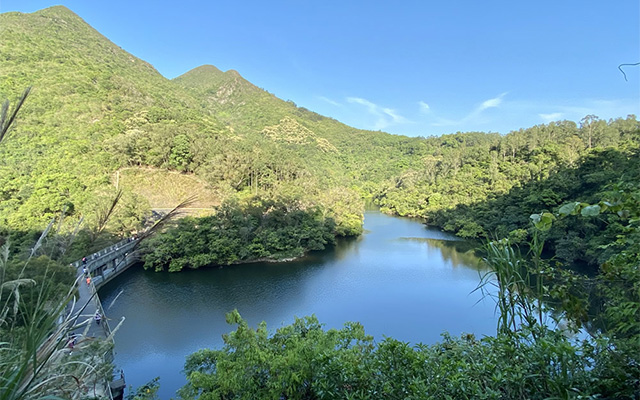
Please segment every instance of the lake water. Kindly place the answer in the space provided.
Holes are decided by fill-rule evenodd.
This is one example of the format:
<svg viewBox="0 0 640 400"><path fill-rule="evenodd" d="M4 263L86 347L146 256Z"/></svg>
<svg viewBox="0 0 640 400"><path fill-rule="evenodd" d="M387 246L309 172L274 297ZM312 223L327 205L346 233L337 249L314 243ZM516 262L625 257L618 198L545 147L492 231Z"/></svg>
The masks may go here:
<svg viewBox="0 0 640 400"><path fill-rule="evenodd" d="M182 371L186 355L205 347L216 348L222 345L222 335L233 329L225 323L225 313L236 308L253 327L264 320L272 331L283 325L293 322L294 318L314 314L329 328L340 328L346 321L357 321L363 324L367 333L378 339L388 336L414 343L433 343L439 340L442 332L447 331L451 334L474 333L478 336L494 334L496 325L493 302L474 291L479 281L478 260L455 237L427 228L418 221L384 215L376 211L368 211L365 215L365 232L360 238L340 241L336 246L321 252L315 252L301 260L284 263L257 263L174 273L157 273L134 267L101 289L100 295L112 326L124 316L126 320L116 335L116 366L124 370L127 384L137 387L160 375L160 398L169 399L187 381Z"/></svg>

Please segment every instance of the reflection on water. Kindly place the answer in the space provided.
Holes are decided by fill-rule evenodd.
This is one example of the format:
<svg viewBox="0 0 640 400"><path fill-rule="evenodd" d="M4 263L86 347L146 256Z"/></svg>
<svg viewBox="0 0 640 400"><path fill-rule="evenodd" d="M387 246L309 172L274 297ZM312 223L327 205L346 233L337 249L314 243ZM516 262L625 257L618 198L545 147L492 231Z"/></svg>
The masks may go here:
<svg viewBox="0 0 640 400"><path fill-rule="evenodd" d="M480 258L476 255L474 245L470 244L467 242L459 240L446 240L426 238L420 238L413 237L409 238L401 238L399 239L424 243L430 247L439 249L442 257L446 261L450 262L452 266L457 267L473 268L479 271L485 271L486 267L481 262Z"/></svg>
<svg viewBox="0 0 640 400"><path fill-rule="evenodd" d="M314 314L329 328L338 328L348 321L361 321L368 333L379 339L386 335L414 343L434 343L444 330L456 335L471 331L479 336L495 332L494 303L482 300L478 292L471 293L479 282L478 260L470 250L458 251L464 243L444 233L428 229L418 221L388 216L369 210L365 216L365 233L359 238L343 240L331 248L289 263L257 263L174 273L157 273L136 268L126 272L100 291L104 304L109 304L122 291L121 295L107 314L112 319L127 318L116 337L116 364L125 370L128 384L139 386L157 376L161 377L161 398L170 398L185 381L181 372L186 355L205 347L218 347L222 345L222 335L233 329L225 323L225 313L236 308L253 327L265 319L271 330L292 322L294 317Z"/></svg>

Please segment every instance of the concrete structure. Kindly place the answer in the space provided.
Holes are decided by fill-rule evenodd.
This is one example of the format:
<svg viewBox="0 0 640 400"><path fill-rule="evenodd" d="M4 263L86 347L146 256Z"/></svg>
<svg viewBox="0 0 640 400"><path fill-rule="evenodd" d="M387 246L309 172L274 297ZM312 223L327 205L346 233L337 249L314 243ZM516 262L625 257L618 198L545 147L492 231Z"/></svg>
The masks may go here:
<svg viewBox="0 0 640 400"><path fill-rule="evenodd" d="M76 301L75 308L72 312L87 318L92 318L97 314L101 316L100 323L90 324L89 328L81 328L76 333L89 337L100 338L113 341L112 329L97 293L99 288L139 261L134 252L138 240L131 238L117 243L71 264L76 267L78 278L78 289L79 297ZM123 397L125 385L124 374L121 370L112 377L111 382L106 382L101 391L107 398L119 399ZM104 357L106 361L112 362L113 354L110 350Z"/></svg>
<svg viewBox="0 0 640 400"><path fill-rule="evenodd" d="M97 290L139 260L133 253L133 251L138 242L136 239L130 238L119 242L86 257L82 260L77 261L73 264L82 274L82 267L87 268L92 280L93 284Z"/></svg>

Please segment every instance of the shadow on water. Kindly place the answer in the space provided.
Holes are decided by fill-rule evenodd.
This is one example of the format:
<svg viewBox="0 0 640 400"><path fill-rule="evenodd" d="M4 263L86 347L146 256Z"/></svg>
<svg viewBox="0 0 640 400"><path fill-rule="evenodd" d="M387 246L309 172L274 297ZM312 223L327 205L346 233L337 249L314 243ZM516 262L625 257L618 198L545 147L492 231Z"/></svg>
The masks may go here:
<svg viewBox="0 0 640 400"><path fill-rule="evenodd" d="M100 296L108 301L121 290L132 291L150 300L149 304L154 305L160 310L170 301L172 308L176 306L186 306L192 311L202 306L209 308L213 304L227 312L236 308L240 310L259 307L261 303L275 300L282 305L296 301L296 297L301 295L304 287L300 283L310 279L328 265L333 265L354 251L361 238L345 238L321 251L315 251L296 260L285 262L261 262L203 268L196 270L185 270L179 273L156 272L144 270L141 264L135 266L121 275L118 279L108 283L100 291ZM275 287L283 289L283 285L287 289L274 291ZM126 296L121 300L117 302L126 301Z"/></svg>

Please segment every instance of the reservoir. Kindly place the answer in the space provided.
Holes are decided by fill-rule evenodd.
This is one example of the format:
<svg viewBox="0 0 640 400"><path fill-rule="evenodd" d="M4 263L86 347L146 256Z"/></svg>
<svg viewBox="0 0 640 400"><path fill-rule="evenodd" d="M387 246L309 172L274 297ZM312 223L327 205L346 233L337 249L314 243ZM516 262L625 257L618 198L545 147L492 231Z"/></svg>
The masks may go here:
<svg viewBox="0 0 640 400"><path fill-rule="evenodd" d="M218 348L222 346L222 335L234 329L224 321L225 314L236 308L252 327L264 320L271 332L299 317L315 314L327 329L340 328L349 320L362 323L367 333L380 340L387 336L411 343L436 343L444 331L458 337L461 333L473 333L478 337L494 334L496 328L495 303L475 290L480 279L478 261L467 244L439 231L427 228L417 220L387 216L376 211L366 211L364 224L365 232L360 238L340 240L338 244L295 261L282 263L256 263L173 273L145 271L140 267L133 267L100 290L100 296L113 329L122 316L127 318L115 337L115 365L125 371L127 385L138 387L159 376L161 385L159 397L165 399L175 396L175 391L187 381L182 371L186 356L202 348Z"/></svg>

